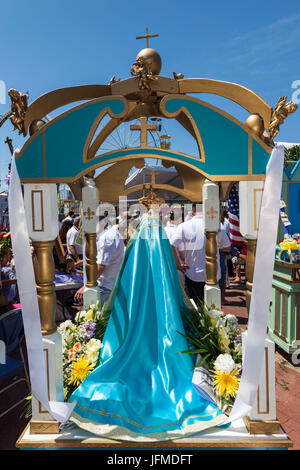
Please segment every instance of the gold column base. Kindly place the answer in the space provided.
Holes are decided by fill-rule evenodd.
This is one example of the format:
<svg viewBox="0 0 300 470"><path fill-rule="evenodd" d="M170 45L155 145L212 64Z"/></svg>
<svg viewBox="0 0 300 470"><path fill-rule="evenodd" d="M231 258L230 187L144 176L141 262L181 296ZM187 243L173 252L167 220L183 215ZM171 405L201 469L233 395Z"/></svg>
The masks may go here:
<svg viewBox="0 0 300 470"><path fill-rule="evenodd" d="M59 426L60 423L57 421L53 421L31 420L30 423L30 434L58 434L60 433Z"/></svg>
<svg viewBox="0 0 300 470"><path fill-rule="evenodd" d="M86 256L86 287L97 287L97 264L96 260L97 256L96 233L86 233L86 248L85 252Z"/></svg>
<svg viewBox="0 0 300 470"><path fill-rule="evenodd" d="M207 277L206 284L214 286L218 284L217 275L218 271L217 252L218 249L217 244L217 232L211 231L205 231L206 239L206 273Z"/></svg>
<svg viewBox="0 0 300 470"><path fill-rule="evenodd" d="M56 315L56 299L54 279L55 277L55 268L53 256L53 251L54 241L33 241L34 255L33 262L36 282L37 294L41 323L42 335L49 335L55 333L56 329L55 317Z"/></svg>
<svg viewBox="0 0 300 470"><path fill-rule="evenodd" d="M249 433L250 434L254 435L261 434L269 435L278 434L280 433L280 422L277 420L261 420L263 421L256 420L252 420L247 416L243 418L245 425Z"/></svg>

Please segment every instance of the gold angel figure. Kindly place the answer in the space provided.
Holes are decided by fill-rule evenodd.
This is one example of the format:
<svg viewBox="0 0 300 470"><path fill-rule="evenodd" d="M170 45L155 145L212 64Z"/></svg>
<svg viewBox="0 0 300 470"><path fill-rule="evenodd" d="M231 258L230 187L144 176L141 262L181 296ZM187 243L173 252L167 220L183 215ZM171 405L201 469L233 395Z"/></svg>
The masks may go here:
<svg viewBox="0 0 300 470"><path fill-rule="evenodd" d="M138 87L141 89L145 89L149 90L151 89L149 84L148 81L157 79L156 78L151 71L151 63L147 63L144 59L143 57L139 57L135 60L137 61L132 65L131 69L131 73L132 75L137 77L138 79Z"/></svg>
<svg viewBox="0 0 300 470"><path fill-rule="evenodd" d="M152 208L150 207L154 205L156 206L160 206L165 203L165 200L161 198L157 197L156 193L151 188L149 192L143 197L138 200L138 201L140 204L144 204L146 206L148 210Z"/></svg>
<svg viewBox="0 0 300 470"><path fill-rule="evenodd" d="M287 96L283 96L279 98L277 103L272 113L271 120L269 128L270 138L273 139L278 134L280 125L282 125L287 116L295 112L298 107L297 104L291 101L286 104Z"/></svg>
<svg viewBox="0 0 300 470"><path fill-rule="evenodd" d="M8 93L11 99L11 114L10 118L15 130L18 129L20 135L22 132L24 136L25 134L24 120L28 105L28 95L11 88Z"/></svg>

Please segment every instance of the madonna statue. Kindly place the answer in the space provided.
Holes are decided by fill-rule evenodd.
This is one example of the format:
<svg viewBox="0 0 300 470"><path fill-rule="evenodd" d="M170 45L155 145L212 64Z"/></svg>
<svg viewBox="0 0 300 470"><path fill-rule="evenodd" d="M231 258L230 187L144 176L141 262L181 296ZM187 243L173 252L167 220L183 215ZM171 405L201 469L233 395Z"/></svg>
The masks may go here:
<svg viewBox="0 0 300 470"><path fill-rule="evenodd" d="M211 402L201 397L192 385L194 362L191 354L181 354L180 352L189 348L187 341L179 332L184 333L184 317L191 313L184 298L170 244L158 220L150 217L144 220L127 245L125 256L108 304L104 306L110 315L104 338L99 364L86 378L68 400L77 402L70 419L80 427L102 437L119 440L154 442L190 436L208 428L220 425L225 422L226 416Z"/></svg>

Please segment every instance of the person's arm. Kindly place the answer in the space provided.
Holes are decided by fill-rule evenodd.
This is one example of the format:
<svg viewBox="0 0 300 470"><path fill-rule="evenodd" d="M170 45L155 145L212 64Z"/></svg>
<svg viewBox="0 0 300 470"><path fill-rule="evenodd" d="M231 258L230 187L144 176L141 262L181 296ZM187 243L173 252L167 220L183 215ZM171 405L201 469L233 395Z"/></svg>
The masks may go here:
<svg viewBox="0 0 300 470"><path fill-rule="evenodd" d="M189 268L185 263L184 258L185 260L185 255L184 251L179 252L179 257L176 248L176 247L171 245L175 261L177 269L183 272L187 269Z"/></svg>
<svg viewBox="0 0 300 470"><path fill-rule="evenodd" d="M76 261L76 262L79 261L79 257L77 253L76 249L74 245L70 245L70 249L69 247L71 254Z"/></svg>
<svg viewBox="0 0 300 470"><path fill-rule="evenodd" d="M220 230L222 231L218 232L217 239L219 245L219 249L223 252L229 253L231 250L231 246L230 241L228 236L224 230Z"/></svg>
<svg viewBox="0 0 300 470"><path fill-rule="evenodd" d="M182 249L184 245L183 234L182 228L179 226L171 237L170 242L174 256L177 268L179 270L184 272L185 270L189 268L190 267L185 264L185 251Z"/></svg>
<svg viewBox="0 0 300 470"><path fill-rule="evenodd" d="M232 252L231 251L231 247L230 246L225 248L220 248L220 251L228 253Z"/></svg>
<svg viewBox="0 0 300 470"><path fill-rule="evenodd" d="M106 266L101 264L97 264L97 270L98 278L102 275L104 270Z"/></svg>
<svg viewBox="0 0 300 470"><path fill-rule="evenodd" d="M83 300L84 286L82 286L82 287L78 289L74 295L74 301L78 302L81 306L83 302Z"/></svg>

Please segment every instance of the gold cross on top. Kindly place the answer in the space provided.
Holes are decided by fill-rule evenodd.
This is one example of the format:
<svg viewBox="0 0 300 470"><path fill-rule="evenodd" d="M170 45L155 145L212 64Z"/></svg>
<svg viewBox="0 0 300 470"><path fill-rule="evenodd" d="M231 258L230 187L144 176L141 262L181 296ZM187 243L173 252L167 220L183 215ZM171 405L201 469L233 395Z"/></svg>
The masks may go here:
<svg viewBox="0 0 300 470"><path fill-rule="evenodd" d="M151 124L147 123L148 118L146 117L141 117L140 120L141 125L132 124L129 129L133 131L136 130L140 131L140 146L142 147L146 147L147 145L147 132L153 130L153 131L157 130L157 126L155 123Z"/></svg>
<svg viewBox="0 0 300 470"><path fill-rule="evenodd" d="M142 36L139 36L135 38L138 39L146 39L147 48L149 48L149 38L157 37L160 35L156 34L151 34L153 35L148 34L148 27L146 27L146 35Z"/></svg>
<svg viewBox="0 0 300 470"><path fill-rule="evenodd" d="M154 170L153 169L150 173L146 173L146 175L150 175L151 177L151 186L154 187L155 185L155 176L160 174L161 173Z"/></svg>
<svg viewBox="0 0 300 470"><path fill-rule="evenodd" d="M8 144L11 154L12 156L14 152L14 150L12 144L12 139L8 137L7 137L4 143Z"/></svg>

